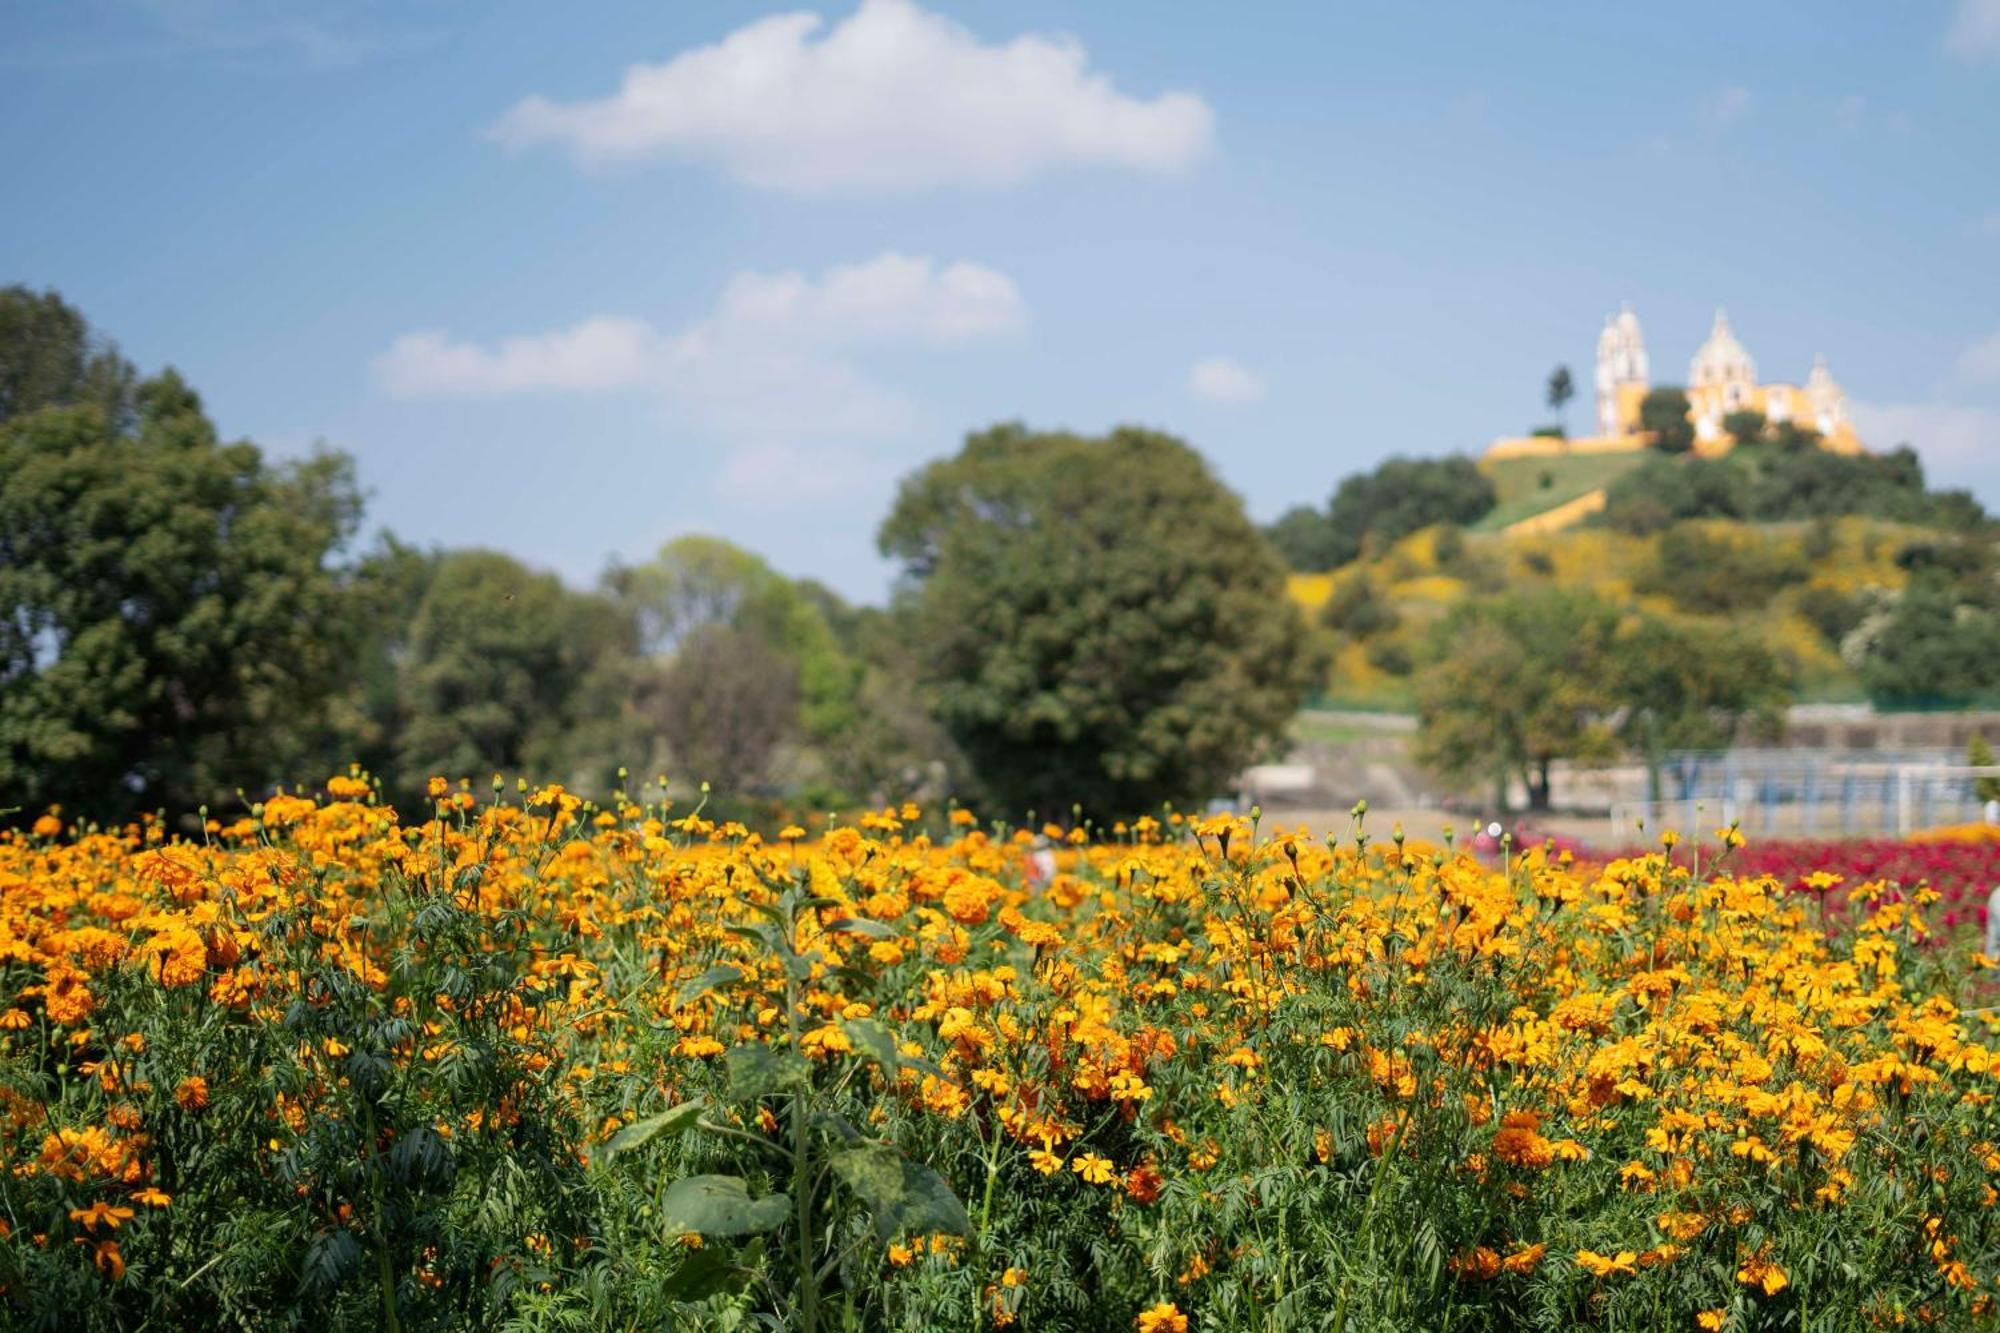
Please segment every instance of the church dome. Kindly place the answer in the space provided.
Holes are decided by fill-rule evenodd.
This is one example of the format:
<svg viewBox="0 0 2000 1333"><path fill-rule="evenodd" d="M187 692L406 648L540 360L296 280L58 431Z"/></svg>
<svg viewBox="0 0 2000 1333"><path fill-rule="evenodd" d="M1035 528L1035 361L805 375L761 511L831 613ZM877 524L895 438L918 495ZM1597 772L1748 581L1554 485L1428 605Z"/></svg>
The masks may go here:
<svg viewBox="0 0 2000 1333"><path fill-rule="evenodd" d="M1754 384L1756 379L1755 364L1730 327L1725 311L1718 309L1710 334L1693 359L1690 374L1690 386L1698 388L1711 384L1736 383Z"/></svg>

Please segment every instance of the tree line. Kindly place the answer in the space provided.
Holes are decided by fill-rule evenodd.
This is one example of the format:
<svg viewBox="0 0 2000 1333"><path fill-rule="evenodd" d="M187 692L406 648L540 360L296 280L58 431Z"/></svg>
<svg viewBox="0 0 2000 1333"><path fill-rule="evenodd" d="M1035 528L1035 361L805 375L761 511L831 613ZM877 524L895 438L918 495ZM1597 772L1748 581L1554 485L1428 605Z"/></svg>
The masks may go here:
<svg viewBox="0 0 2000 1333"><path fill-rule="evenodd" d="M1285 565L1198 454L1171 436L1128 427L1097 438L998 425L905 480L878 540L902 570L888 607L857 606L714 536L684 536L580 589L498 550L420 548L385 532L364 536L365 498L352 459L329 449L288 461L220 435L193 388L171 369L144 377L58 293L0 288L0 806L28 819L51 805L105 820L147 812L238 811L279 784L310 785L359 763L399 802L422 809L430 779L526 775L601 795L659 774L750 816L951 794L1011 815L1118 817L1217 794L1244 764L1271 752L1320 672L1301 616L1284 594Z"/></svg>

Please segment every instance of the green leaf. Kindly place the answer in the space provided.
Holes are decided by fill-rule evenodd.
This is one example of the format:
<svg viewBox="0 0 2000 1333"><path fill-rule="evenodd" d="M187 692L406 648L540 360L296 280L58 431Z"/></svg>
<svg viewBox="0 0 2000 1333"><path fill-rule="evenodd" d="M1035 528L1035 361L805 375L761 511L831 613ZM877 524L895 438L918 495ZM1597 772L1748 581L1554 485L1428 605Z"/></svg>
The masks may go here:
<svg viewBox="0 0 2000 1333"><path fill-rule="evenodd" d="M705 1246L687 1250L680 1265L660 1286L661 1294L674 1301L699 1301L716 1294L741 1290L755 1269L755 1257L740 1257L730 1252L728 1247ZM752 1241L746 1249L754 1248L761 1254L762 1241Z"/></svg>
<svg viewBox="0 0 2000 1333"><path fill-rule="evenodd" d="M662 1113L634 1122L618 1131L605 1145L604 1156L609 1159L638 1148L661 1134L678 1135L696 1127L700 1115L707 1105L705 1099L698 1097L682 1102Z"/></svg>
<svg viewBox="0 0 2000 1333"><path fill-rule="evenodd" d="M737 1100L755 1100L776 1092L803 1087L807 1081L809 1070L805 1060L792 1052L778 1050L762 1044L745 1044L730 1048L725 1057L730 1095Z"/></svg>
<svg viewBox="0 0 2000 1333"><path fill-rule="evenodd" d="M971 1225L963 1207L942 1177L925 1165L910 1160L892 1147L872 1145L840 1151L831 1158L835 1175L865 1203L872 1214L878 1236L885 1241L902 1233L970 1235Z"/></svg>
<svg viewBox="0 0 2000 1333"><path fill-rule="evenodd" d="M676 996L675 1007L684 1006L718 988L733 984L743 978L743 971L736 966L724 964L712 967L683 986Z"/></svg>
<svg viewBox="0 0 2000 1333"><path fill-rule="evenodd" d="M852 933L879 940L895 938L897 932L889 926L881 922L865 918L842 917L825 924L823 929L830 933Z"/></svg>
<svg viewBox="0 0 2000 1333"><path fill-rule="evenodd" d="M855 1019L843 1021L843 1028L858 1053L879 1066L892 1081L902 1061L894 1037L882 1023L871 1019Z"/></svg>
<svg viewBox="0 0 2000 1333"><path fill-rule="evenodd" d="M786 1221L791 1203L783 1192L752 1200L746 1183L740 1177L703 1175L679 1179L669 1186L662 1204L663 1223L669 1235L692 1233L718 1237L750 1235L772 1230Z"/></svg>

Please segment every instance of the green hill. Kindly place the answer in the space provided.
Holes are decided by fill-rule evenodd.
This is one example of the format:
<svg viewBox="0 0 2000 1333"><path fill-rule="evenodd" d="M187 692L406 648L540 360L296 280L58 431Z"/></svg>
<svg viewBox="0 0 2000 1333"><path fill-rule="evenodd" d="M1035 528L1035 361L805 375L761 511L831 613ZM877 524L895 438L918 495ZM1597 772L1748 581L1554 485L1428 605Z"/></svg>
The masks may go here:
<svg viewBox="0 0 2000 1333"><path fill-rule="evenodd" d="M1606 487L1633 470L1649 456L1644 450L1627 453L1482 460L1479 469L1493 484L1498 498L1495 507L1469 529L1475 532L1497 531L1601 488Z"/></svg>

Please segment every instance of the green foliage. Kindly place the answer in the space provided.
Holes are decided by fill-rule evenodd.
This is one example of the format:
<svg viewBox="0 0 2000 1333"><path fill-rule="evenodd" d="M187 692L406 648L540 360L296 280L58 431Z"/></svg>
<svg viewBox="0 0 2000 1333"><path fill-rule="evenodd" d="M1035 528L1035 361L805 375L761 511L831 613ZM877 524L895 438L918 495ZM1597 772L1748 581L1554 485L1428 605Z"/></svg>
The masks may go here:
<svg viewBox="0 0 2000 1333"><path fill-rule="evenodd" d="M1684 391L1677 387L1663 386L1649 391L1641 401L1639 411L1639 429L1653 435L1652 447L1665 454L1683 454L1692 449L1694 442L1694 427L1689 415L1689 401Z"/></svg>
<svg viewBox="0 0 2000 1333"><path fill-rule="evenodd" d="M1922 467L1914 452L1905 445L1882 455L1839 455L1817 447L1788 447L1774 437L1770 443L1741 446L1719 458L1652 459L1610 486L1601 523L1637 533L1656 532L1681 519L1712 518L1777 521L1862 516L1963 530L1978 530L1987 520L1983 510L1966 492L1926 490Z"/></svg>
<svg viewBox="0 0 2000 1333"><path fill-rule="evenodd" d="M1667 594L1684 610L1699 614L1729 614L1746 612L1765 605L1783 589L1806 580L1810 572L1802 559L1752 530L1724 529L1691 521L1674 526L1661 536L1653 563L1638 580L1640 590Z"/></svg>
<svg viewBox="0 0 2000 1333"><path fill-rule="evenodd" d="M1588 594L1555 588L1540 588L1461 603L1437 623L1429 645L1429 661L1417 680L1419 727L1417 754L1424 764L1452 778L1522 779L1534 809L1548 807L1550 765L1558 758L1585 760L1609 756L1614 740L1607 719L1615 703L1612 666L1618 614L1614 607Z"/></svg>
<svg viewBox="0 0 2000 1333"><path fill-rule="evenodd" d="M1746 737L1769 741L1781 732L1786 710L1794 697L1793 671L1750 632L1738 626L1669 621L1648 615L1629 619L1613 646L1612 671L1620 740L1647 762L1652 800L1660 799L1660 767L1668 750L1726 749Z"/></svg>
<svg viewBox="0 0 2000 1333"><path fill-rule="evenodd" d="M1879 706L1920 707L1987 705L2000 701L2000 584L1995 583L1990 562L1984 577L1955 578L1935 568L1920 569L1879 614L1871 617L1856 633L1860 676ZM1993 561L1991 544L1982 549L1985 560Z"/></svg>
<svg viewBox="0 0 2000 1333"><path fill-rule="evenodd" d="M1547 383L1545 397L1548 406L1554 411L1562 413L1576 392L1572 373L1567 365L1558 365L1551 373Z"/></svg>
<svg viewBox="0 0 2000 1333"><path fill-rule="evenodd" d="M474 776L527 769L568 774L578 765L569 743L585 731L593 710L608 706L597 671L625 646L625 627L607 599L570 591L554 575L533 571L506 554L466 549L434 557L398 657L396 775L399 788L409 798L432 776Z"/></svg>
<svg viewBox="0 0 2000 1333"><path fill-rule="evenodd" d="M90 406L99 409L112 431L122 433L131 427L138 375L110 343L93 333L84 317L52 290L38 295L22 285L0 288L0 423L51 406Z"/></svg>
<svg viewBox="0 0 2000 1333"><path fill-rule="evenodd" d="M1354 558L1370 538L1384 545L1436 524L1470 524L1492 510L1498 498L1493 484L1468 457L1456 455L1439 458L1390 458L1368 473L1352 475L1341 482L1330 500L1328 519L1342 545L1342 564Z"/></svg>
<svg viewBox="0 0 2000 1333"><path fill-rule="evenodd" d="M1364 571L1336 583L1321 610L1321 622L1328 628L1359 638L1365 638L1395 630L1402 620L1394 605L1384 594L1370 575Z"/></svg>
<svg viewBox="0 0 2000 1333"><path fill-rule="evenodd" d="M1771 427L1763 413L1752 410L1742 410L1725 414L1722 421L1722 429L1739 444L1754 444L1765 439Z"/></svg>
<svg viewBox="0 0 2000 1333"><path fill-rule="evenodd" d="M1265 535L1290 568L1298 572L1315 573L1330 571L1351 557L1347 543L1338 535L1324 512L1311 506L1299 505L1288 510L1265 530Z"/></svg>
<svg viewBox="0 0 2000 1333"><path fill-rule="evenodd" d="M1265 532L1293 570L1322 573L1357 559L1368 544L1385 545L1424 528L1440 524L1459 525L1474 523L1495 508L1495 486L1468 457L1451 456L1437 459L1389 458L1370 472L1351 475L1340 482L1325 513L1300 505L1290 510Z"/></svg>
<svg viewBox="0 0 2000 1333"><path fill-rule="evenodd" d="M1699 518L1742 518L1745 512L1743 495L1744 481L1741 468L1728 457L1713 459L1692 456L1678 459L1653 457L1615 481L1608 489L1601 523L1640 535L1661 531L1681 521Z"/></svg>
<svg viewBox="0 0 2000 1333"><path fill-rule="evenodd" d="M1100 817L1150 810L1163 800L1203 799L1276 743L1315 677L1303 622L1284 592L1284 566L1197 454L1172 437L1131 427L1095 439L1004 425L969 437L962 451L907 478L878 540L905 569L899 600L939 718L996 804L1009 811L1064 812L1075 802Z"/></svg>
<svg viewBox="0 0 2000 1333"><path fill-rule="evenodd" d="M129 424L100 402L44 405L0 421L0 785L12 803L33 808L56 802L111 818L165 806L185 810L226 801L238 785L259 788L287 777L325 733L331 701L344 684L358 631L340 576L329 564L358 522L359 500L347 459L331 453L276 467L250 442L222 443L191 390L171 370L138 386ZM62 378L38 351L26 361L13 351L5 371L20 401L34 402ZM81 381L55 390L94 396L118 375L87 359Z"/></svg>

